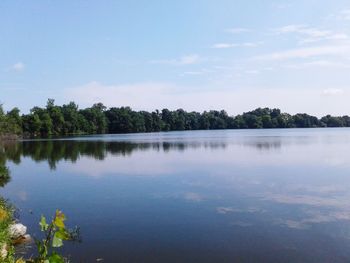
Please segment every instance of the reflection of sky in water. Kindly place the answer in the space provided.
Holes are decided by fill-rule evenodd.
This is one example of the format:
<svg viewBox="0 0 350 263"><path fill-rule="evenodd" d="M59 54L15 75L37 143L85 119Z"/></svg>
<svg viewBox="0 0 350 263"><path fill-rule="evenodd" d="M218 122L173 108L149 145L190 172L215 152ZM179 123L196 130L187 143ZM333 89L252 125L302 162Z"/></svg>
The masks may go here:
<svg viewBox="0 0 350 263"><path fill-rule="evenodd" d="M49 214L56 208L61 208L68 214L70 222L81 225L83 236L83 243L68 249L74 258L92 262L91 258L103 257L108 263L116 260L134 262L230 262L234 261L253 262L342 262L350 260L350 173L350 129L293 129L287 130L171 132L172 133L80 137L76 140L60 140L53 142L25 142L21 145L4 147L12 173L12 181L1 191L21 209L21 218L32 230L37 229L37 218L42 213ZM50 171L47 161L56 169ZM17 166L11 160L21 160ZM33 209L33 215L27 212Z"/></svg>

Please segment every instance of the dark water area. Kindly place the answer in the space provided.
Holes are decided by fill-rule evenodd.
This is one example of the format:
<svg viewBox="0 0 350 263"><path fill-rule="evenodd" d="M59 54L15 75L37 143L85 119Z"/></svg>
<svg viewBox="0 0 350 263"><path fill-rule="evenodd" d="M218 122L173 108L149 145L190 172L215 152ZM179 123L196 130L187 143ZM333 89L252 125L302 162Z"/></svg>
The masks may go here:
<svg viewBox="0 0 350 263"><path fill-rule="evenodd" d="M61 209L68 217L67 225L80 225L83 243L66 244L63 251L71 256L73 262L95 262L98 258L106 262L350 262L350 128L335 129L309 129L205 131L90 136L50 140L14 142L1 146L0 161L5 162L11 172L11 181L0 190L0 194L8 199L18 208L21 222L28 226L28 231L33 237L39 234L38 222L41 214L52 215L56 209Z"/></svg>

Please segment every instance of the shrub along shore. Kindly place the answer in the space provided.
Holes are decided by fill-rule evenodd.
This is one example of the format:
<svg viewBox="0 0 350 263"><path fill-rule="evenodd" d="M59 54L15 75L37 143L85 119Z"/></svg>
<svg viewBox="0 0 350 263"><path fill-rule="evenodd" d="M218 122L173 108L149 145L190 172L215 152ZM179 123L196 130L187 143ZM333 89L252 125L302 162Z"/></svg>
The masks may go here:
<svg viewBox="0 0 350 263"><path fill-rule="evenodd" d="M336 117L328 115L320 118L303 113L293 115L286 113L282 113L280 109L260 108L234 116L229 116L224 110L218 111L214 110L201 112L187 112L182 109L172 111L167 109L152 111L154 112L140 111L135 111L128 107L115 107L107 108L101 103L94 104L91 108L79 109L78 105L73 102L60 106L56 105L53 99L48 99L46 107L33 107L28 114L20 114L19 108L15 108L5 113L0 104L0 139L14 139L18 136L30 137L70 135L77 134L129 133L192 130L227 129L248 129L271 128L304 128L327 127L350 127L350 116L340 116Z"/></svg>
<svg viewBox="0 0 350 263"><path fill-rule="evenodd" d="M11 239L10 234L10 229L11 223L12 225L14 221L13 216L13 211L12 209L3 198L0 197L0 262L9 263L13 263L14 261L14 246Z"/></svg>

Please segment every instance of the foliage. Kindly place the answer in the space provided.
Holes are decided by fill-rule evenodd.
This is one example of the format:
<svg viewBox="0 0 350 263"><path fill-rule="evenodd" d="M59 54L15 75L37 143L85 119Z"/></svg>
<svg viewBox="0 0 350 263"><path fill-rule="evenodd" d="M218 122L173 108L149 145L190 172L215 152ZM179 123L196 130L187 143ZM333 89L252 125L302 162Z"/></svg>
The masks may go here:
<svg viewBox="0 0 350 263"><path fill-rule="evenodd" d="M44 235L44 238L41 240L35 240L38 252L38 257L24 261L21 258L22 262L35 263L63 263L68 261L55 250L63 246L63 241L73 241L79 239L79 229L77 228L74 230L68 230L65 225L66 216L62 211L56 210L54 218L48 223L46 217L42 216L39 224Z"/></svg>
<svg viewBox="0 0 350 263"><path fill-rule="evenodd" d="M15 108L5 114L2 107L0 105L0 139L2 134L10 133L15 134L23 134L26 136L54 136L74 134L126 133L188 130L225 129L248 129L271 128L301 128L324 127L350 127L350 117L346 116L336 117L328 115L319 119L317 117L302 113L291 115L287 113L282 113L280 109L260 108L235 116L229 116L224 110L218 111L217 110L205 111L203 113L193 112L187 112L182 109L172 111L168 109L164 109L160 111L156 110L152 112L142 111L135 111L128 107L114 107L107 109L102 103L98 103L89 108L79 109L78 105L73 102L61 106L55 105L54 99L49 99L45 108L33 107L29 114L19 115L19 109Z"/></svg>
<svg viewBox="0 0 350 263"><path fill-rule="evenodd" d="M14 248L12 244L11 245L11 240L9 236L9 227L13 222L13 214L14 210L13 209L6 201L6 200L0 197L0 247L1 253L0 258L1 262L8 263L13 263L14 261ZM5 251L7 255L3 255L4 251Z"/></svg>
<svg viewBox="0 0 350 263"><path fill-rule="evenodd" d="M19 109L15 108L10 111L6 114L5 114L2 106L0 103L0 140L3 135L7 135L9 134L14 135L18 135L22 133L22 119L20 115L19 114Z"/></svg>
<svg viewBox="0 0 350 263"><path fill-rule="evenodd" d="M7 167L6 167L2 165L0 165L0 187L3 187L11 180L10 173Z"/></svg>

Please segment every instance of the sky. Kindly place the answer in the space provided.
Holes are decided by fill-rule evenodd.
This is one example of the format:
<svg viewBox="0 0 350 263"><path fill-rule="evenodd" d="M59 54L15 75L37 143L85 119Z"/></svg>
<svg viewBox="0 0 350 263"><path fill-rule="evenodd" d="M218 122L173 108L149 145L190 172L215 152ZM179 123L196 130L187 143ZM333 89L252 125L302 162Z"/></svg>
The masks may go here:
<svg viewBox="0 0 350 263"><path fill-rule="evenodd" d="M184 0L170 1L156 0L100 1L38 0L34 1L2 0L0 4L0 101L6 110L16 106L25 114L34 106L45 106L47 98L53 98L60 105L74 100L82 109L100 101L109 107L131 106L135 110L175 109L182 108L189 111L219 110L224 109L232 116L259 107L279 108L284 112L294 113L305 112L318 116L350 114L350 1L346 0L249 0Z"/></svg>

